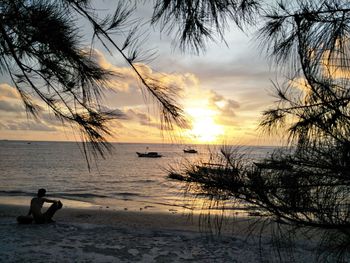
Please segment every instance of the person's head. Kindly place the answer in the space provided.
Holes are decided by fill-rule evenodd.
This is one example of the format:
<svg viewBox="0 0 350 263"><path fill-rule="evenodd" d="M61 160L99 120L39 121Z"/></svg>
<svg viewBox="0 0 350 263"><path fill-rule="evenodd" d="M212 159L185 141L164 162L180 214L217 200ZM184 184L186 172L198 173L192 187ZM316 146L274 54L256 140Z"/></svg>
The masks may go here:
<svg viewBox="0 0 350 263"><path fill-rule="evenodd" d="M39 188L37 195L38 197L42 197L45 196L46 192L46 190L42 188L40 190Z"/></svg>

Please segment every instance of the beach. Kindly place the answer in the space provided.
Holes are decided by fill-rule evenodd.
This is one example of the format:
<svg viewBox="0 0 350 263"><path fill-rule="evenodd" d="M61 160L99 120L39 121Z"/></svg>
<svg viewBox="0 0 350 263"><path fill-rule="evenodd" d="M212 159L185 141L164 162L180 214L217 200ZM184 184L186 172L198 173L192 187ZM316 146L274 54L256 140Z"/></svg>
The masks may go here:
<svg viewBox="0 0 350 263"><path fill-rule="evenodd" d="M293 244L289 243L283 235L278 242L272 233L273 227L263 227L261 222L255 224L256 218L249 216L248 206L228 202L225 206L226 211L223 215L220 207L207 209L209 199L204 196L194 196L185 191L186 185L167 177L167 165L185 161L192 163L196 159L207 160L208 154L205 147L196 147L201 152L196 156L187 157L183 152L181 145L152 145L152 149L162 153L163 157L153 160L138 158L135 153L146 146L141 144L115 144L117 151L103 160L99 160L98 167L92 166L89 172L76 143L42 142L5 141L0 143L0 219L0 262L240 262L317 262L315 249L318 244L301 233ZM38 188L47 188L47 198L60 199L63 203L63 209L59 210L53 218L57 223L43 225L17 225L16 216L27 214L31 198L35 196ZM254 147L252 157L257 158L272 149L266 147Z"/></svg>
<svg viewBox="0 0 350 263"><path fill-rule="evenodd" d="M207 217L185 214L148 212L147 209L140 211L116 210L103 207L72 207L68 208L64 207L55 216L56 223L39 225L35 224L25 225L17 225L16 216L26 214L28 207L11 204L1 204L0 209L0 262L7 262L280 262L268 229L262 232L256 230L248 234L249 226L253 218L233 218L224 220L220 234L215 223L210 227L204 222ZM306 240L297 240L292 259L296 262L311 262L314 258L314 243ZM289 262L289 257L285 257L285 262ZM211 218L213 223L216 218Z"/></svg>

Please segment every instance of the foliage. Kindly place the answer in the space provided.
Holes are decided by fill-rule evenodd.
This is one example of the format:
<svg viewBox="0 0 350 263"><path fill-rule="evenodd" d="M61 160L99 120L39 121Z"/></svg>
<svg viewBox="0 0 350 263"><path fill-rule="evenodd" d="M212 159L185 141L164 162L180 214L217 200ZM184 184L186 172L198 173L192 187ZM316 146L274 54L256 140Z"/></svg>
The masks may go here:
<svg viewBox="0 0 350 263"><path fill-rule="evenodd" d="M296 152L281 148L265 159L260 161L252 160L245 154L243 149L227 147L220 152L219 157L211 156L211 163L203 163L188 165L181 172L174 170L169 174L170 178L186 182L188 186L188 192L197 195L205 195L212 199L219 201L219 207L226 206L227 209L233 209L229 206L237 207L237 201L241 202L254 216L258 216L264 223L268 217L281 225L294 226L298 228L309 227L309 232L316 232L322 236L320 246L323 250L318 252L326 257L346 258L350 252L350 207L349 203L350 185L348 180L349 170L345 170L339 166L337 155L342 151L335 148L317 152L311 150L307 153L300 154ZM289 228L281 227L282 233ZM335 163L328 163L331 158Z"/></svg>
<svg viewBox="0 0 350 263"><path fill-rule="evenodd" d="M261 124L265 128L272 131L279 127L288 127L292 140L300 142L300 147L307 147L324 143L329 144L331 139L336 144L345 145L349 143L349 63L349 45L350 5L342 1L304 1L295 6L279 5L279 9L268 15L266 24L260 31L260 36L271 55L279 65L291 64L292 75L286 84L281 87L276 85L276 95L279 100L276 107L264 112L264 119Z"/></svg>
<svg viewBox="0 0 350 263"><path fill-rule="evenodd" d="M0 2L1 21L0 26L0 73L8 73L20 95L28 112L38 117L41 107L35 104L33 98L37 98L47 106L52 113L64 123L68 123L80 129L83 141L89 141L92 148L102 154L104 150L111 148L105 137L111 134L107 121L119 116L116 112L103 110L104 108L100 103L104 90L108 88L107 82L114 73L102 68L94 59L92 50L94 42L99 41L111 54L116 52L122 57L135 73L141 84L151 95L160 108L163 124L170 126L176 124L181 126L186 125L182 110L176 101L176 91L151 77L148 73L137 67L137 63L151 58L152 54L142 47L143 36L138 32L141 23L132 18L135 6L122 1L117 2L114 14L103 18L98 17L97 12L91 5L91 0L61 0L57 1L37 0L9 0ZM84 21L89 25L92 32L90 36L92 45L88 48L82 45L82 32L79 21Z"/></svg>
<svg viewBox="0 0 350 263"><path fill-rule="evenodd" d="M215 170L194 166L177 175L177 179L190 183L191 188L212 196L243 200L251 204L263 214L271 216L281 223L325 229L336 232L328 233L322 238L340 252L339 259L349 254L350 246L350 165L350 95L349 79L350 23L350 5L347 1L337 0L330 0L308 1L280 1L263 10L262 25L258 31L257 38L272 60L289 77L284 84L274 83L278 100L275 106L264 112L261 127L264 132L273 133L288 134L288 147L275 153L258 163L237 166L237 159L228 158ZM233 156L227 153L223 156Z"/></svg>
<svg viewBox="0 0 350 263"><path fill-rule="evenodd" d="M274 62L290 76L283 86L275 82L277 105L263 113L261 128L269 133L287 130L289 135L289 147L287 151L277 152L257 164L246 164L229 151L223 151L223 159L220 167L193 166L182 175L175 174L176 179L186 181L207 194L219 198L236 198L252 204L257 208L281 222L336 230L345 237L345 250L349 249L350 208L349 204L350 166L350 113L349 109L350 95L349 83L350 21L350 4L343 0L333 0L277 1L266 6L262 1L246 0L155 0L151 24L159 24L162 30L180 40L178 44L182 50L198 53L205 49L208 40L223 40L231 19L244 31L248 25L262 23L257 38ZM9 74L29 113L36 116L41 108L34 103L33 97L39 97L60 121L79 126L84 141L90 141L92 146L101 153L109 147L105 136L110 134L106 121L116 117L116 112L105 112L100 104L103 89L107 88L107 81L114 73L101 68L91 55L92 47L83 47L80 41L81 32L77 22L81 18L88 23L92 32L91 42L99 41L111 54L117 52L134 71L143 87L148 90L159 106L165 124L185 125L182 109L176 102L175 92L137 67L136 63L150 58L152 53L143 53L142 35L137 32L141 25L131 18L138 1L128 6L131 2L118 1L114 14L101 19L89 0L9 0L0 2L0 72Z"/></svg>
<svg viewBox="0 0 350 263"><path fill-rule="evenodd" d="M156 0L152 20L152 24L160 23L162 30L170 34L175 31L175 40L179 41L179 45L182 50L188 50L197 53L205 49L207 40L215 40L216 36L221 40L224 40L224 35L225 31L228 27L228 22L231 20L235 21L238 26L242 26L244 23L249 24L253 24L255 15L260 9L259 1L253 0L197 0L193 1L169 0Z"/></svg>

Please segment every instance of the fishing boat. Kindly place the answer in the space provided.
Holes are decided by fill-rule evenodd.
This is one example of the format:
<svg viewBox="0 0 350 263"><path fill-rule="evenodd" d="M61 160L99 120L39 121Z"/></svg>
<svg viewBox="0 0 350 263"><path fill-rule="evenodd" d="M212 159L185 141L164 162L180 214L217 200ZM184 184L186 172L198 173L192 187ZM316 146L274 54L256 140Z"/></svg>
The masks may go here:
<svg viewBox="0 0 350 263"><path fill-rule="evenodd" d="M190 147L186 147L188 148L183 149L184 153L192 153L193 154L198 153L198 151Z"/></svg>
<svg viewBox="0 0 350 263"><path fill-rule="evenodd" d="M147 152L143 153L137 152L135 153L139 156L138 157L155 158L159 158L163 156L161 155L157 152Z"/></svg>

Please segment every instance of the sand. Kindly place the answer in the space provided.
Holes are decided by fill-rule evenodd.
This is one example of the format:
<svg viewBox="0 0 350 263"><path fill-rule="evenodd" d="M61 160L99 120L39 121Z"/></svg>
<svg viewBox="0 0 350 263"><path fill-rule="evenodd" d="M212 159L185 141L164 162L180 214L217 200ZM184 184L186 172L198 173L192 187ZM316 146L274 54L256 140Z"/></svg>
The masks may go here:
<svg viewBox="0 0 350 263"><path fill-rule="evenodd" d="M297 241L292 257L287 253L276 250L268 230L261 232L255 231L248 236L248 227L253 218L229 218L225 220L219 235L217 227L212 219L212 228L203 223L203 218L197 215L190 216L182 213L157 213L146 210L138 211L116 210L103 207L65 207L57 213L55 217L56 223L43 225L17 225L15 219L17 215L26 214L28 207L11 204L1 204L0 209L0 262L263 262L280 262L279 253L282 253L283 262L312 262L315 258L314 243L305 239L301 239Z"/></svg>

